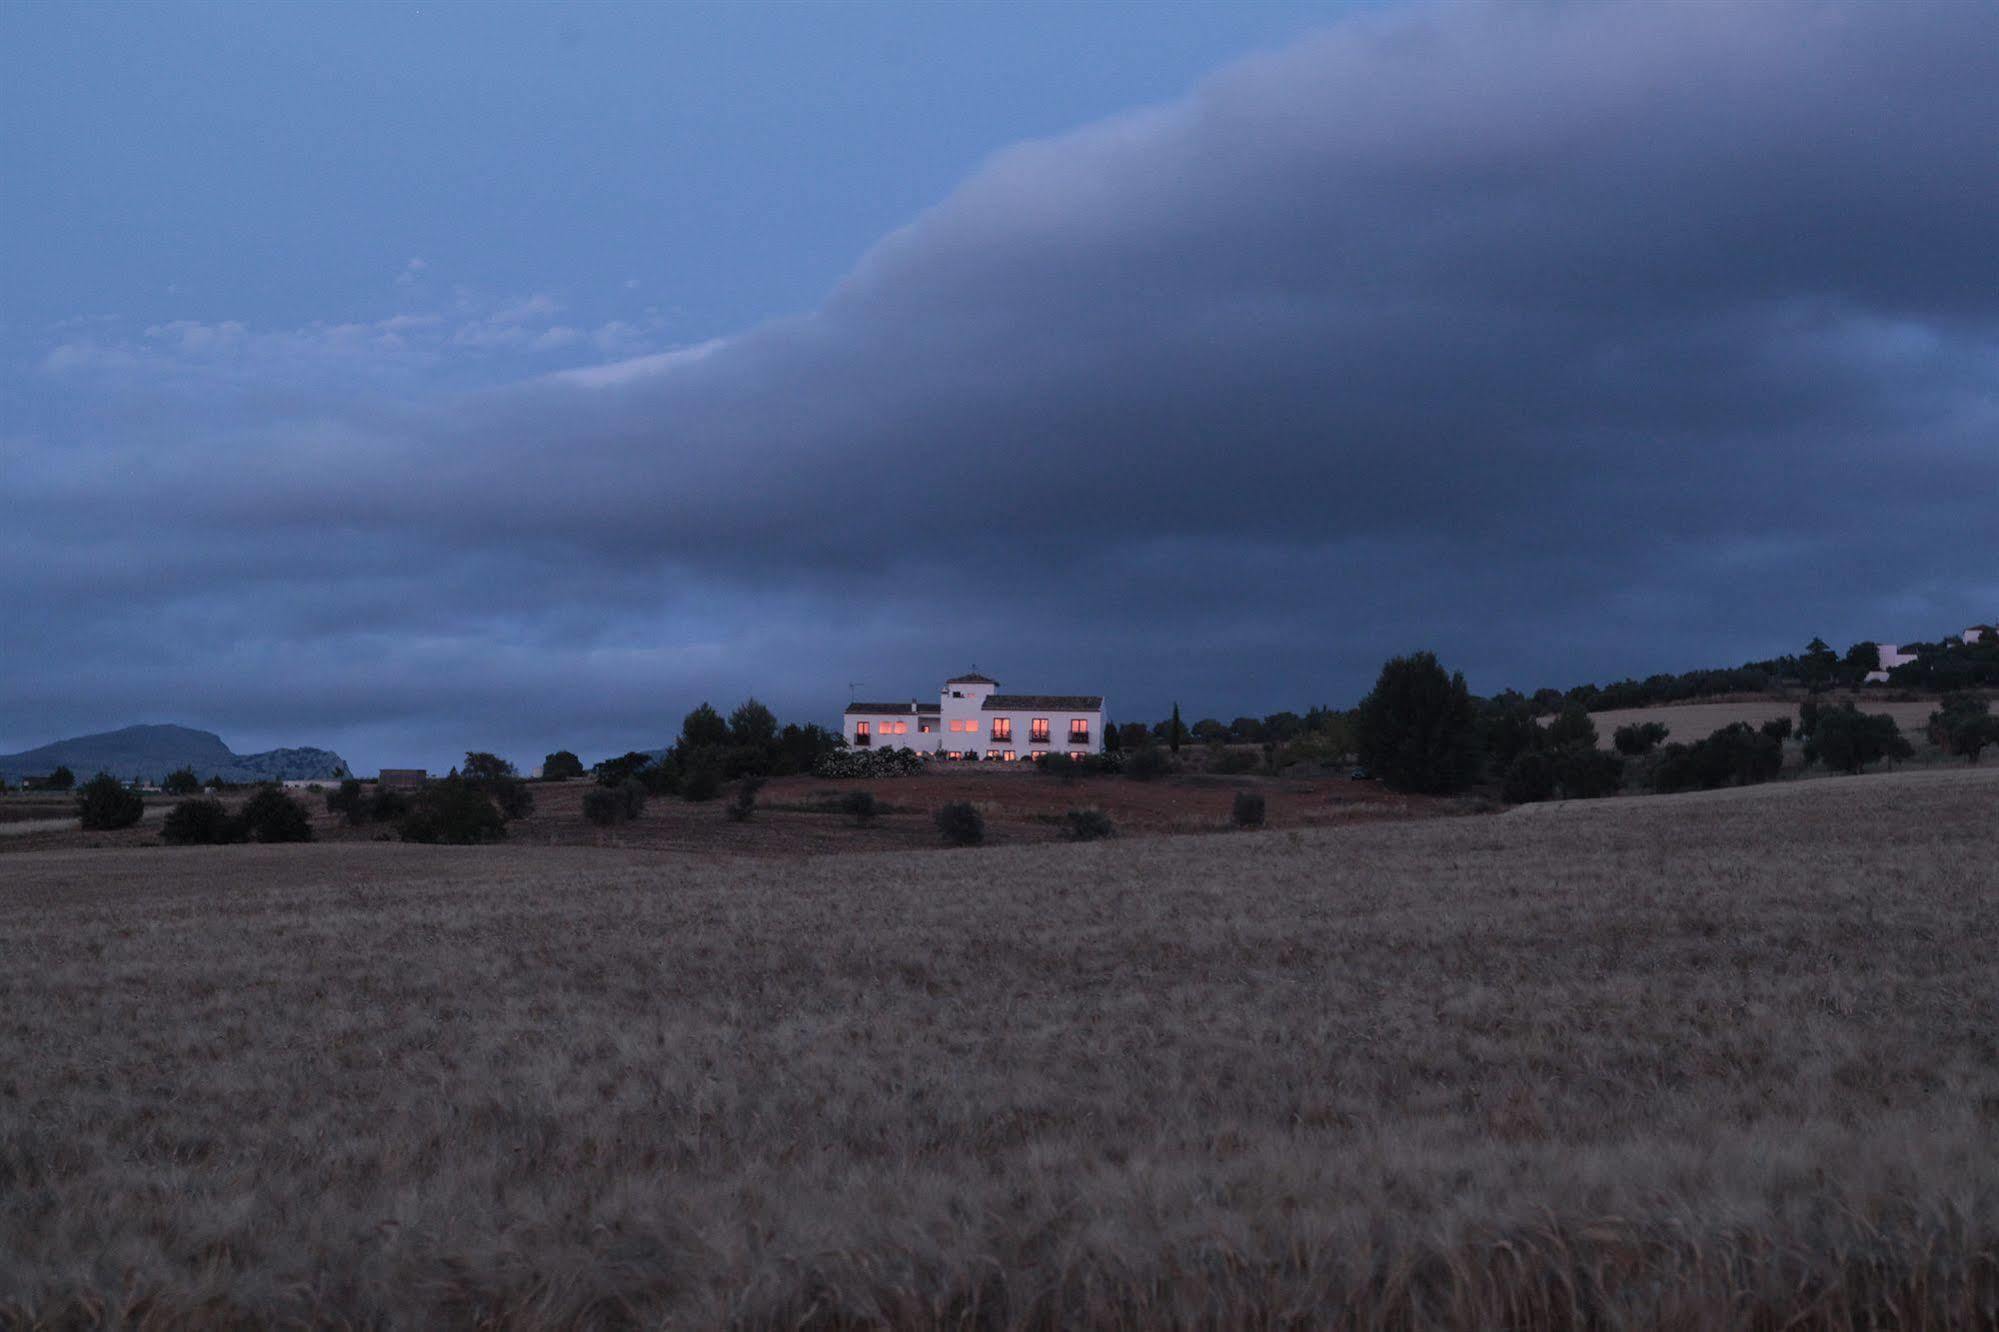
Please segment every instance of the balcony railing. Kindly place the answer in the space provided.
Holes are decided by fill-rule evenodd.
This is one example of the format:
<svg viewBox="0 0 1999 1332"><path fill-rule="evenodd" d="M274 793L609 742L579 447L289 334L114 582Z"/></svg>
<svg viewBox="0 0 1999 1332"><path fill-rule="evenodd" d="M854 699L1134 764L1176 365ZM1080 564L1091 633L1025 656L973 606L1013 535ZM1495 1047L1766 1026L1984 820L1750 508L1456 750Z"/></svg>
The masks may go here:
<svg viewBox="0 0 1999 1332"><path fill-rule="evenodd" d="M871 735L864 733L855 735L854 744L858 747L867 747L871 745Z"/></svg>
<svg viewBox="0 0 1999 1332"><path fill-rule="evenodd" d="M1073 745L1090 743L1091 737L1089 731L1070 731L1068 738L1068 742Z"/></svg>
<svg viewBox="0 0 1999 1332"><path fill-rule="evenodd" d="M991 734L990 740L996 744L1009 744L1013 743L1013 738L1010 732L1002 732L996 731Z"/></svg>

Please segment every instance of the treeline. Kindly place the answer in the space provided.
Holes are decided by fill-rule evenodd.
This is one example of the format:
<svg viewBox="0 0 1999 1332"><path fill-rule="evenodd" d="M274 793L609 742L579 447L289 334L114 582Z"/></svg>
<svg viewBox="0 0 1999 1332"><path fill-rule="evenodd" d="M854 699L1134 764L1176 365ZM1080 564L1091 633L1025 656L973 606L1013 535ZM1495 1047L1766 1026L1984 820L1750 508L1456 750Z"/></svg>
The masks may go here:
<svg viewBox="0 0 1999 1332"><path fill-rule="evenodd" d="M1862 687L1868 674L1882 670L1879 645L1871 640L1853 644L1842 654L1820 638L1814 638L1801 653L1747 663L1738 667L1652 675L1643 680L1627 679L1604 685L1582 684L1563 690L1545 688L1526 696L1510 690L1506 696L1526 702L1540 716L1556 714L1573 705L1592 712L1645 707L1735 694ZM1999 686L1999 636L1989 633L1970 645L1956 635L1931 643L1898 644L1902 652L1914 654L1914 660L1887 670L1890 688L1943 693Z"/></svg>

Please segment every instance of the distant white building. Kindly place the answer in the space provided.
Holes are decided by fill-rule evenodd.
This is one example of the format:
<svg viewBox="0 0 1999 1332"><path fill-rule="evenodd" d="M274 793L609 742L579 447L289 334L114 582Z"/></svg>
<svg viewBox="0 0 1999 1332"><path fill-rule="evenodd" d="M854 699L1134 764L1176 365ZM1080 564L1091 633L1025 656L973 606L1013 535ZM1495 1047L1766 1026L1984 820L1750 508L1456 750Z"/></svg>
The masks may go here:
<svg viewBox="0 0 1999 1332"><path fill-rule="evenodd" d="M1999 635L1999 629L1990 624L1979 624L1968 627L1963 633L1962 640L1966 645L1977 645L1986 634Z"/></svg>
<svg viewBox="0 0 1999 1332"><path fill-rule="evenodd" d="M998 681L975 672L945 681L937 703L852 703L844 710L843 736L855 748L908 748L927 756L1015 761L1052 756L1076 758L1103 752L1104 697L1089 695L1000 694Z"/></svg>
<svg viewBox="0 0 1999 1332"><path fill-rule="evenodd" d="M1896 644L1880 643L1877 647L1879 659L1879 669L1867 673L1863 679L1868 683L1887 683L1889 679L1889 672L1895 668L1917 659L1917 654L1910 652L1903 652Z"/></svg>

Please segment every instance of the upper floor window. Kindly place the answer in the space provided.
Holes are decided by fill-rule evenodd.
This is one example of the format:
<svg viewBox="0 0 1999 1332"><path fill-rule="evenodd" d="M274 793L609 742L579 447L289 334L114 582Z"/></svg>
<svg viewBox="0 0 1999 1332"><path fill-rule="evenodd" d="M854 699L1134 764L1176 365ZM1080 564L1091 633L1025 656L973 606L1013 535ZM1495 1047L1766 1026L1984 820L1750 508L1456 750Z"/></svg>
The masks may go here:
<svg viewBox="0 0 1999 1332"><path fill-rule="evenodd" d="M1030 719L1030 737L1031 741L1047 742L1050 737L1050 725L1048 717Z"/></svg>
<svg viewBox="0 0 1999 1332"><path fill-rule="evenodd" d="M1012 740L1012 719L1007 717L997 717L992 720L991 733L991 739L1002 742Z"/></svg>
<svg viewBox="0 0 1999 1332"><path fill-rule="evenodd" d="M1087 718L1071 718L1069 730L1071 740L1088 740L1090 731L1089 722Z"/></svg>

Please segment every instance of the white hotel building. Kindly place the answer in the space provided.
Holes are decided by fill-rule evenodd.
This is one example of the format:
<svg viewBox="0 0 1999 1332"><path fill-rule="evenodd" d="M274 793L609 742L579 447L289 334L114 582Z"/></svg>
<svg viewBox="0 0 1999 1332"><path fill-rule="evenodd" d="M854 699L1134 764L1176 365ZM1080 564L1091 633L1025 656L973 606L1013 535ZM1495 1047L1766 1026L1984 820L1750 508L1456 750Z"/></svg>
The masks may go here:
<svg viewBox="0 0 1999 1332"><path fill-rule="evenodd" d="M1018 761L1052 754L1080 758L1102 752L1104 719L1103 696L1000 694L998 681L973 672L944 682L938 703L852 703L844 710L843 733L848 745L859 748L909 748L925 756Z"/></svg>

